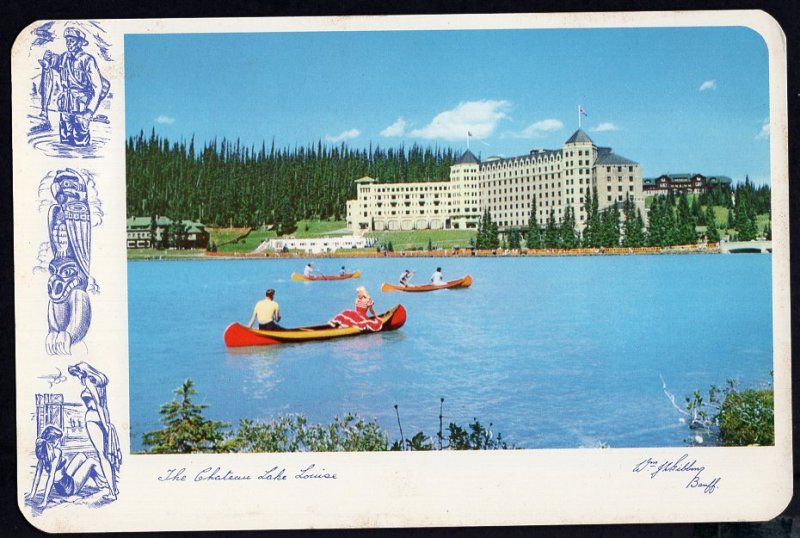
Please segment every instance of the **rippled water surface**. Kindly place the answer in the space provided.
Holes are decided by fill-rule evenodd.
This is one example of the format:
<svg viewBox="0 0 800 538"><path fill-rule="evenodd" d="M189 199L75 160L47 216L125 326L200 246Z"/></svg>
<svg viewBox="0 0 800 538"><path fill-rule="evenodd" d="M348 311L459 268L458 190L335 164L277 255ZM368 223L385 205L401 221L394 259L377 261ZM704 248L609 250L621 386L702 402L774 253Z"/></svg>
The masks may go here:
<svg viewBox="0 0 800 538"><path fill-rule="evenodd" d="M132 449L141 449L141 432L160 428L159 409L187 377L193 380L208 417L237 424L240 418L265 419L284 413L303 413L315 422L326 422L349 411L378 421L394 439L399 437L394 405L399 405L404 433L423 431L432 436L438 431L439 399L444 398L444 421L464 425L476 417L519 448L591 447L602 441L613 447L681 446L688 433L662 390L661 376L680 402L694 391L735 377L744 385L762 386L769 383L772 361L771 255L732 255L624 256L541 258L453 258L316 260L325 273L335 273L343 263L363 273L358 281L294 282L289 275L301 271L307 260L227 260L128 262ZM267 287L276 288L285 327L320 324L353 303L358 285L366 285L381 312L400 302L408 310L408 321L400 331L325 342L228 350L221 337L231 321L248 322L253 306ZM394 282L405 267L417 270L416 281L425 281L439 264L449 280L469 273L475 281L470 289L416 294L379 292L381 281Z"/></svg>

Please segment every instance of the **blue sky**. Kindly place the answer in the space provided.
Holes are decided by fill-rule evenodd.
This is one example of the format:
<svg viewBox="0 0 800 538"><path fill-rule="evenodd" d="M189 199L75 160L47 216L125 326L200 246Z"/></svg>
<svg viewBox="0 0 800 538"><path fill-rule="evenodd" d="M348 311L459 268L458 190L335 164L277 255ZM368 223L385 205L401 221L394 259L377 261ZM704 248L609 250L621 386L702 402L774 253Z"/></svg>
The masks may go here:
<svg viewBox="0 0 800 538"><path fill-rule="evenodd" d="M616 153L641 163L644 177L679 171L727 175L740 182L748 174L755 183L769 183L769 95L767 46L758 34L746 28L507 30L494 31L338 32L249 34L127 35L125 42L126 96L126 128L129 135L152 130L171 140L240 139L246 146L274 142L279 147L324 142L359 147L421 144L464 150L471 131L470 149L481 157L522 155L535 148L559 148L578 127L577 107L581 104L587 113L580 125L598 145L611 146Z"/></svg>

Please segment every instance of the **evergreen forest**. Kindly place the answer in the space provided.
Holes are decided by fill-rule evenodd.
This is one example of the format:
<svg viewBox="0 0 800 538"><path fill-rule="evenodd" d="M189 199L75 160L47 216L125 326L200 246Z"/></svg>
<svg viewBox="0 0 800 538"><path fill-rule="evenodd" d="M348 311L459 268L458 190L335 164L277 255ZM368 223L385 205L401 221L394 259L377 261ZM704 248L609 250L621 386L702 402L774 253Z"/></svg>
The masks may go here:
<svg viewBox="0 0 800 538"><path fill-rule="evenodd" d="M239 141L215 140L197 148L194 141L171 142L153 132L148 136L141 132L126 142L127 216L144 216L165 215L174 220L190 219L200 221L209 226L253 227L293 223L302 219L343 219L346 214L346 200L356 198L356 179L369 176L385 182L447 180L449 169L456 157L452 149L413 146L392 148L373 147L363 150L349 148L344 144L333 146L319 142L305 146L276 148L274 142L268 147L264 142L259 148L243 146Z"/></svg>

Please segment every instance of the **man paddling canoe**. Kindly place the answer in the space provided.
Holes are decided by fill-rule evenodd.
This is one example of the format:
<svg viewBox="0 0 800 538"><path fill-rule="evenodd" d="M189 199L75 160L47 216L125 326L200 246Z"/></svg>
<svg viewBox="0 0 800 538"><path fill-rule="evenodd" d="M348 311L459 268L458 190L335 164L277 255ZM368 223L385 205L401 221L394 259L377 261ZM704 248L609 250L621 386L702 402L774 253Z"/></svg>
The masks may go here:
<svg viewBox="0 0 800 538"><path fill-rule="evenodd" d="M270 288L266 290L266 297L256 303L252 316L247 327L252 327L255 321L258 320L259 326L259 330L278 330L282 328L277 324L281 317L278 303L274 301L275 290Z"/></svg>
<svg viewBox="0 0 800 538"><path fill-rule="evenodd" d="M312 276L315 272L319 272L318 270L313 267L312 263L309 262L306 266L303 271L303 276L308 277Z"/></svg>
<svg viewBox="0 0 800 538"><path fill-rule="evenodd" d="M411 271L407 269L401 274L400 278L399 276L399 281L402 286L408 286L409 282L413 276L415 272L416 271Z"/></svg>

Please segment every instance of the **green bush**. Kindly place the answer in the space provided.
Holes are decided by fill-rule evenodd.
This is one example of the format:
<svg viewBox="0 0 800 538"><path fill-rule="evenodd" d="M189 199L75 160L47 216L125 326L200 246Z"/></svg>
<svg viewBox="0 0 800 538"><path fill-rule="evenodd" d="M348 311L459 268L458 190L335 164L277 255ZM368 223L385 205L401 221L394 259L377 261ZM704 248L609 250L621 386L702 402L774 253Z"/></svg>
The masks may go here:
<svg viewBox="0 0 800 538"><path fill-rule="evenodd" d="M733 392L728 394L720 407L719 416L719 438L721 446L774 445L774 395L771 389L758 390L754 389L747 389L741 392Z"/></svg>
<svg viewBox="0 0 800 538"><path fill-rule="evenodd" d="M325 452L348 451L384 451L388 449L388 437L374 421L367 422L356 415L348 414L344 418L335 417L333 422L327 425L317 424L309 424L305 416L297 414L281 416L268 422L257 422L247 419L240 421L239 429L233 434L232 445L235 452Z"/></svg>
<svg viewBox="0 0 800 538"><path fill-rule="evenodd" d="M704 399L700 392L696 390L691 398L687 397L685 414L691 417L689 427L694 433L693 437L686 442L693 445L704 444L725 446L774 445L774 395L772 387L761 389L748 388L744 390L739 390L737 381L729 379L724 390L714 385L709 388L708 399Z"/></svg>

